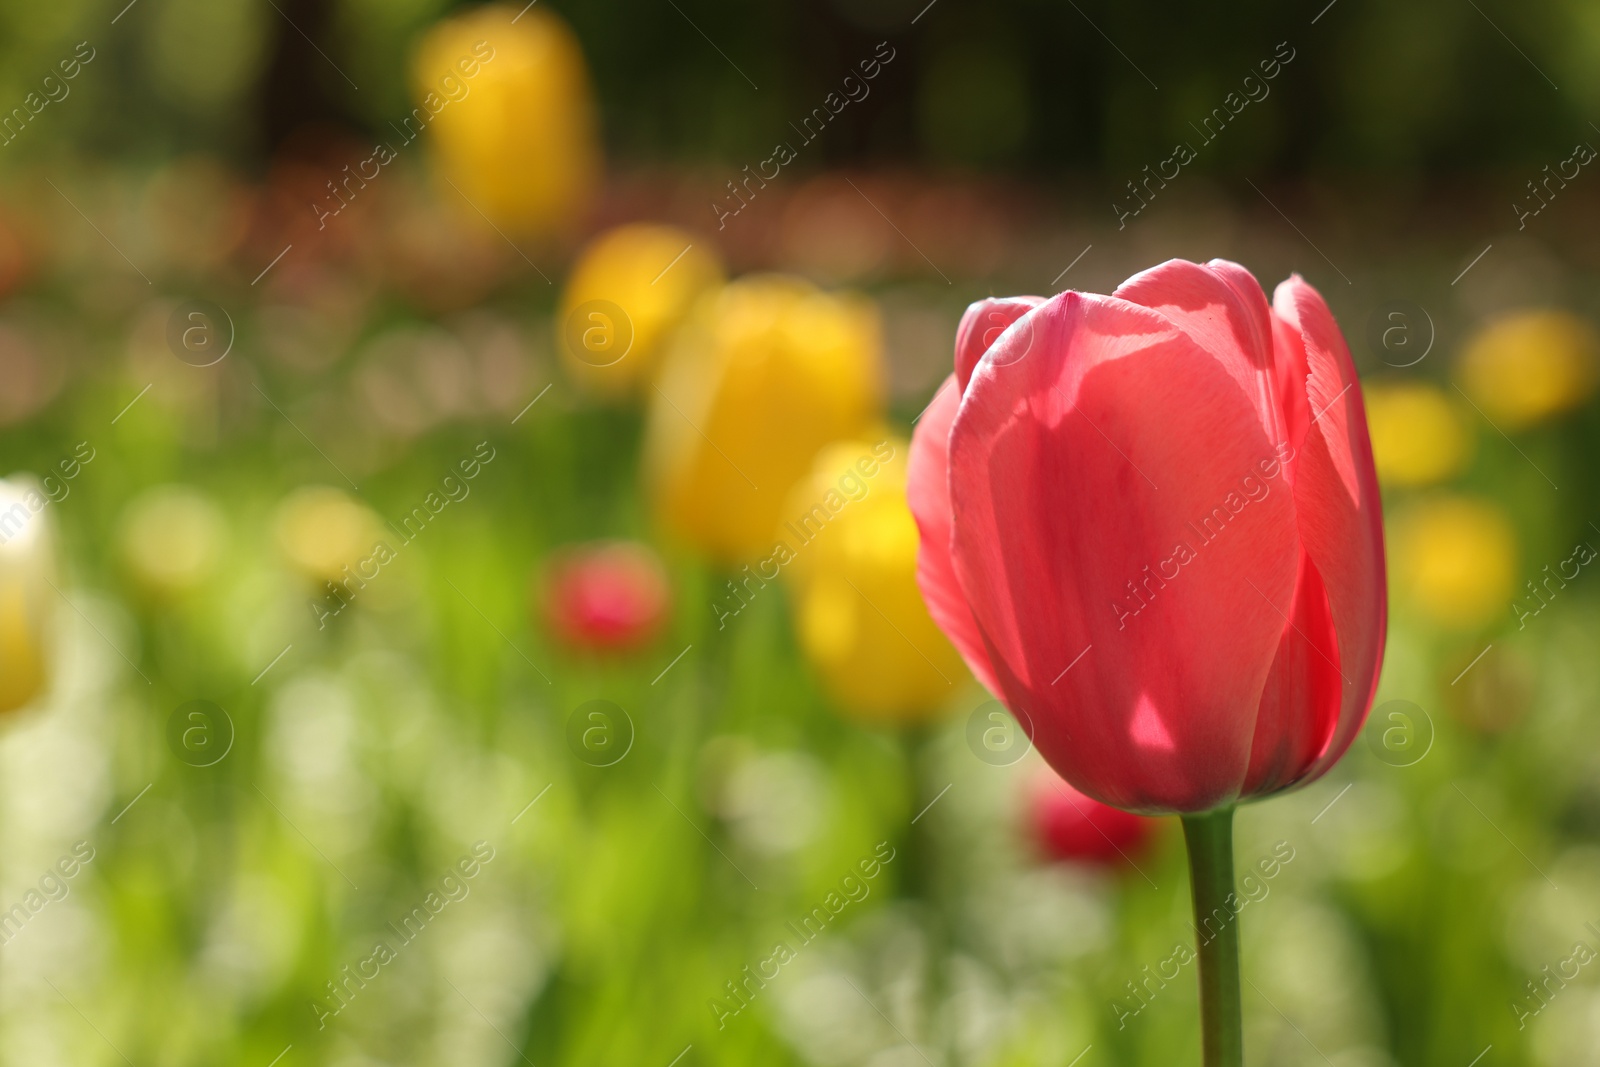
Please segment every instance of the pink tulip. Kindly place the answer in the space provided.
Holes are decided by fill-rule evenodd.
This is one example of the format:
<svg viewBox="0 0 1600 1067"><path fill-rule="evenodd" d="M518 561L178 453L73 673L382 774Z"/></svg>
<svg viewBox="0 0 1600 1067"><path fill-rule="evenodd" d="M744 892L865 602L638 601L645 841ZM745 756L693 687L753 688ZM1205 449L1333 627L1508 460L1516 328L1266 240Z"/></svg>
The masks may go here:
<svg viewBox="0 0 1600 1067"><path fill-rule="evenodd" d="M1043 769L1029 785L1028 810L1033 834L1044 854L1058 861L1110 867L1135 865L1147 848L1160 824L1157 820L1108 806L1080 793L1048 769Z"/></svg>
<svg viewBox="0 0 1600 1067"><path fill-rule="evenodd" d="M656 553L645 545L623 540L570 546L554 557L545 569L543 611L548 628L560 640L571 647L604 652L634 650L650 642L660 631L671 605L667 574Z"/></svg>
<svg viewBox="0 0 1600 1067"><path fill-rule="evenodd" d="M909 498L922 535L917 577L930 611L978 677L1015 712L1048 762L1077 789L1109 805L1140 812L1204 813L1314 780L1342 756L1363 723L1376 686L1387 622L1379 496L1359 388L1347 345L1322 297L1296 274L1278 286L1270 309L1254 276L1234 263L1173 260L1130 278L1112 296L1078 293L981 301L970 306L958 332L954 371L918 423L910 455Z"/></svg>

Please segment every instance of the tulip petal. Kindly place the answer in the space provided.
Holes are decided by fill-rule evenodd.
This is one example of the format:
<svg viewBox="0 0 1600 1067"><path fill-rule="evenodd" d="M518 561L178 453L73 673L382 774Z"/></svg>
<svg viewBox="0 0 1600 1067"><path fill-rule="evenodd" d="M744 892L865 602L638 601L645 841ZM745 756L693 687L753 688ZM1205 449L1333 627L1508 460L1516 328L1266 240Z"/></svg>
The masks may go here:
<svg viewBox="0 0 1600 1067"><path fill-rule="evenodd" d="M917 559L917 582L930 615L960 653L975 677L994 694L1000 693L985 647L955 574L950 550L952 527L948 474L948 450L950 429L961 403L961 394L953 374L945 380L918 421L912 440L908 462L907 499L921 536Z"/></svg>
<svg viewBox="0 0 1600 1067"><path fill-rule="evenodd" d="M1303 365L1307 418L1298 444L1293 492L1299 529L1306 553L1324 580L1338 642L1342 692L1339 725L1304 778L1315 778L1343 754L1364 722L1376 688L1385 639L1387 607L1379 493L1357 375L1347 345L1327 305L1315 290L1295 274L1275 290L1273 310L1281 325L1276 331L1277 357L1287 365Z"/></svg>
<svg viewBox="0 0 1600 1067"><path fill-rule="evenodd" d="M1311 412L1305 384L1308 374L1304 345L1297 330L1275 314L1273 318L1274 348L1274 374L1289 446L1286 452L1285 464L1289 481L1293 484L1297 463L1297 452L1302 447L1310 424Z"/></svg>
<svg viewBox="0 0 1600 1067"><path fill-rule="evenodd" d="M1045 302L1044 298L1031 296L988 298L971 303L965 312L958 328L955 350L955 374L961 393L965 392L973 369L982 357L1010 327L1032 310ZM1025 354L1029 346L1025 345L1019 350Z"/></svg>
<svg viewBox="0 0 1600 1067"><path fill-rule="evenodd" d="M1251 274L1238 264L1219 259L1200 264L1175 258L1137 274L1127 280L1111 295L1156 310L1191 337L1203 349L1219 356L1242 355L1252 368L1267 368L1271 363L1271 319L1264 292ZM1240 381L1248 389L1253 383Z"/></svg>
<svg viewBox="0 0 1600 1067"><path fill-rule="evenodd" d="M1201 348L1219 359L1245 392L1255 400L1256 407L1274 442L1286 440L1273 369L1272 320L1264 293L1253 275L1237 264L1218 259L1203 265L1175 258L1131 277L1112 295L1155 310L1179 327Z"/></svg>
<svg viewBox="0 0 1600 1067"><path fill-rule="evenodd" d="M1323 581L1309 557L1302 553L1299 577L1292 604L1283 606L1284 629L1278 653L1267 679L1259 703L1248 773L1241 794L1246 796L1274 793L1298 781L1324 750L1340 717L1341 683L1338 642Z"/></svg>
<svg viewBox="0 0 1600 1067"><path fill-rule="evenodd" d="M1224 366L1164 316L1119 299L1067 292L1028 315L1036 357L1008 361L1003 340L976 366L952 430L949 456L955 569L1008 704L1018 712L1044 757L1077 788L1114 806L1143 811L1201 811L1235 799L1247 775L1257 705L1286 626L1274 605L1291 603L1301 554L1290 493L1251 478L1276 455L1255 404Z"/></svg>

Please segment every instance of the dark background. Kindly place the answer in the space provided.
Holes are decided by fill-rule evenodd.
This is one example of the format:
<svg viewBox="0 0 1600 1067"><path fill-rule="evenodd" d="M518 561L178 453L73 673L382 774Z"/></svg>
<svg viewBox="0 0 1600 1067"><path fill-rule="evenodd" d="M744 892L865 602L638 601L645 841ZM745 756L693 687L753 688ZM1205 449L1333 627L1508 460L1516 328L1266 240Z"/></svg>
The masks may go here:
<svg viewBox="0 0 1600 1067"><path fill-rule="evenodd" d="M1201 170L1282 174L1371 172L1432 177L1560 158L1600 111L1600 18L1588 3L1437 0L1211 4L937 0L736 3L725 0L540 1L568 18L583 42L597 87L609 151L618 163L747 159L813 107L885 39L898 53L863 103L847 108L805 164L914 163L954 169L1006 168L1043 174L1135 167L1159 159L1285 40L1296 53L1262 102L1196 164ZM259 165L302 124L377 127L406 108L401 72L412 33L457 5L423 2L265 0L137 0L145 11L107 28L97 5L79 16L33 4L0 7L11 96L24 91L44 41L89 38L126 77L98 82L96 105L55 128L53 138L115 155L146 156L224 144L239 163ZM327 61L335 61L361 88L353 89ZM174 78L185 69L226 77Z"/></svg>

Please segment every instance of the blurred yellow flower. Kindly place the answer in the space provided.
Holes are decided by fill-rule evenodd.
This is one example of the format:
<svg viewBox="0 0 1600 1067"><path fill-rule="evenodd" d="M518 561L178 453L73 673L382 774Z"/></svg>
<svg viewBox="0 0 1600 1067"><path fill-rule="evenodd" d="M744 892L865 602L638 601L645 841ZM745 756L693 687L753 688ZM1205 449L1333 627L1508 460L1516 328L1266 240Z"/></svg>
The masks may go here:
<svg viewBox="0 0 1600 1067"><path fill-rule="evenodd" d="M1517 547L1512 525L1502 510L1491 502L1463 496L1439 496L1417 503L1393 519L1389 528L1391 583L1396 593L1430 621L1448 628L1473 629L1501 615L1507 618L1516 583Z"/></svg>
<svg viewBox="0 0 1600 1067"><path fill-rule="evenodd" d="M906 441L886 437L833 444L820 451L810 474L794 487L785 510L791 518L778 535L792 543L801 527L810 540L796 544L786 571L792 583L795 623L803 652L841 707L870 721L919 722L941 711L967 674L960 657L929 616L915 579L919 534L906 500ZM806 519L827 514L826 525L814 534Z"/></svg>
<svg viewBox="0 0 1600 1067"><path fill-rule="evenodd" d="M43 511L49 502L29 478L16 477L0 481L0 712L9 712L24 706L43 691L49 680L48 646L57 593L50 585L54 572L54 534L49 518Z"/></svg>
<svg viewBox="0 0 1600 1067"><path fill-rule="evenodd" d="M616 395L645 388L652 380L660 351L672 330L679 324L696 298L723 280L720 263L704 242L679 229L665 225L635 224L618 227L599 237L583 252L567 283L557 317L558 348L567 367L576 379L602 393Z"/></svg>
<svg viewBox="0 0 1600 1067"><path fill-rule="evenodd" d="M1440 482L1460 473L1472 456L1473 444L1471 426L1454 400L1435 385L1421 380L1374 382L1363 387L1367 417L1377 471L1381 482L1387 487L1418 487Z"/></svg>
<svg viewBox="0 0 1600 1067"><path fill-rule="evenodd" d="M294 568L313 580L337 582L346 578L346 569L371 554L375 545L383 535L381 521L367 506L340 490L324 486L310 486L295 490L282 501L277 510L275 530L280 549Z"/></svg>
<svg viewBox="0 0 1600 1067"><path fill-rule="evenodd" d="M768 549L791 486L806 473L821 446L864 432L879 414L883 376L881 326L876 308L862 297L824 293L803 279L765 274L738 280L702 299L683 326L667 356L652 403L646 442L646 475L659 518L670 531L723 563L745 561Z"/></svg>
<svg viewBox="0 0 1600 1067"><path fill-rule="evenodd" d="M220 509L196 488L171 484L148 490L127 507L120 525L118 550L130 574L146 591L159 596L181 596L203 586L215 575L227 542L227 523Z"/></svg>
<svg viewBox="0 0 1600 1067"><path fill-rule="evenodd" d="M1517 430L1582 404L1594 391L1600 359L1600 336L1589 322L1571 313L1559 311L1529 311L1512 314L1489 325L1465 348L1456 371L1467 394L1504 430Z"/></svg>
<svg viewBox="0 0 1600 1067"><path fill-rule="evenodd" d="M413 93L430 131L442 173L472 205L465 212L475 217L480 210L497 228L533 237L563 231L576 222L600 175L601 161L594 104L586 64L576 37L560 17L543 5L524 9L493 3L439 23L423 37L412 67Z"/></svg>

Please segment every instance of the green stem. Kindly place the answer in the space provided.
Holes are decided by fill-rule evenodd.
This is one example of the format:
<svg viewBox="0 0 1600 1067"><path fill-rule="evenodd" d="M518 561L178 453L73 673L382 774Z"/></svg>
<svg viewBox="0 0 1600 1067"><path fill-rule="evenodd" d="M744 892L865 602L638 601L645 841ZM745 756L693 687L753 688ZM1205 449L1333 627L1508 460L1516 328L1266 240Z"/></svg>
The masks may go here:
<svg viewBox="0 0 1600 1067"><path fill-rule="evenodd" d="M927 942L925 974L927 1007L933 1011L942 996L945 982L944 963L949 946L949 929L946 913L947 895L940 868L934 816L908 826L903 840L904 862L908 899L920 905ZM938 730L924 724L904 728L902 734L905 756L909 770L914 808L920 809L937 794L930 771L939 738Z"/></svg>
<svg viewBox="0 0 1600 1067"><path fill-rule="evenodd" d="M1233 806L1182 818L1189 859L1199 958L1200 1005L1204 1067L1241 1067L1243 1059L1239 944L1236 902L1229 904L1234 892L1232 830Z"/></svg>

